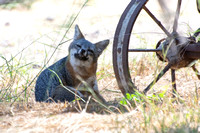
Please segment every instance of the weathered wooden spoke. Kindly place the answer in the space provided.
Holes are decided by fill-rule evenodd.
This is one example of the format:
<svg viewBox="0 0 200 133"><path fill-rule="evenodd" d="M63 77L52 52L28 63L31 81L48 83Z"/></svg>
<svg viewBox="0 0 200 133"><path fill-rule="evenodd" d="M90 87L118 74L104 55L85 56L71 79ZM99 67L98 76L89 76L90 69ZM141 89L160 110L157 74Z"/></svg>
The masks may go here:
<svg viewBox="0 0 200 133"><path fill-rule="evenodd" d="M170 36L170 34L167 30L162 24L161 21L158 20L150 11L145 5L143 8L148 14L156 23L157 25L158 23L158 25L164 32L169 38Z"/></svg>
<svg viewBox="0 0 200 133"><path fill-rule="evenodd" d="M176 90L177 92L176 88L176 84L175 71L174 69L171 69L171 73L172 85L172 90L173 94L176 94Z"/></svg>
<svg viewBox="0 0 200 133"><path fill-rule="evenodd" d="M146 94L148 90L149 92L150 89L161 77L170 69L171 65L172 64L169 64L166 66L165 67L157 76L156 79L151 82L144 90L143 93Z"/></svg>
<svg viewBox="0 0 200 133"><path fill-rule="evenodd" d="M161 49L129 49L128 52L156 52L163 51Z"/></svg>
<svg viewBox="0 0 200 133"><path fill-rule="evenodd" d="M192 68L199 80L200 80L200 74L195 65L193 65Z"/></svg>

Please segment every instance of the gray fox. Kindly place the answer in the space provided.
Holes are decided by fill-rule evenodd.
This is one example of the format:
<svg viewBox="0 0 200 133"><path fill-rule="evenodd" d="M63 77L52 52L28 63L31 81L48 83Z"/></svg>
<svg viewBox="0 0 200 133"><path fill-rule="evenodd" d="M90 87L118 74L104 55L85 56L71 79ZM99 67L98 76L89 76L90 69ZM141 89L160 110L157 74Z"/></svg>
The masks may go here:
<svg viewBox="0 0 200 133"><path fill-rule="evenodd" d="M75 32L73 40L68 49L69 51L69 55L61 59L41 72L41 73L37 79L35 87L35 97L36 101L40 102L44 101L48 101L48 99L52 99L57 102L59 101L63 102L65 101L69 101L69 102L75 99L75 97L74 93L70 92L71 91L75 92L76 89L72 89L74 88L85 87L85 84L82 83L82 80L86 82L87 86L91 88L101 102L106 103L105 99L100 95L97 84L96 74L97 66L97 62L98 58L106 47L108 46L109 42L109 40L100 41L100 42L94 44L86 40L79 28L77 24L75 27ZM62 86L65 86L71 90L66 89ZM63 85L60 84L62 83Z"/></svg>

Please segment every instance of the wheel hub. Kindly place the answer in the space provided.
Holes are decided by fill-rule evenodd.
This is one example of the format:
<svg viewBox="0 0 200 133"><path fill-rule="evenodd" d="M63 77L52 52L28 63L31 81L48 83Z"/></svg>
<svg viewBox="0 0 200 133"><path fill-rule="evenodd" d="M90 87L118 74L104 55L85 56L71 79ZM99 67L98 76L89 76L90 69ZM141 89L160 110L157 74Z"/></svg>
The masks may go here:
<svg viewBox="0 0 200 133"><path fill-rule="evenodd" d="M190 38L186 37L178 36L177 34L171 37L165 38L167 39L162 39L157 43L156 48L156 49L160 49L160 52L156 52L156 54L159 60L170 63L173 66L170 68L174 69L178 69L183 67L187 67L192 61L194 61L193 59L189 59L185 57L184 58L185 49L191 42L192 40Z"/></svg>

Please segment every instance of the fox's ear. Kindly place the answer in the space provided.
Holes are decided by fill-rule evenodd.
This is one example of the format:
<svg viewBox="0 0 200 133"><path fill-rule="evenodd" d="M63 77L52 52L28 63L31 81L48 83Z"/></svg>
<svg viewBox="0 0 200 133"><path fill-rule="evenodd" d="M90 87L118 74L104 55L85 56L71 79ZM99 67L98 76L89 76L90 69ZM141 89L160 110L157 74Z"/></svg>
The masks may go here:
<svg viewBox="0 0 200 133"><path fill-rule="evenodd" d="M75 29L74 40L78 40L84 38L84 37L81 31L80 30L78 25L75 25Z"/></svg>
<svg viewBox="0 0 200 133"><path fill-rule="evenodd" d="M108 45L109 44L109 40L104 40L102 41L101 41L97 43L95 43L96 49L97 47L97 52L98 56L100 56L104 50Z"/></svg>

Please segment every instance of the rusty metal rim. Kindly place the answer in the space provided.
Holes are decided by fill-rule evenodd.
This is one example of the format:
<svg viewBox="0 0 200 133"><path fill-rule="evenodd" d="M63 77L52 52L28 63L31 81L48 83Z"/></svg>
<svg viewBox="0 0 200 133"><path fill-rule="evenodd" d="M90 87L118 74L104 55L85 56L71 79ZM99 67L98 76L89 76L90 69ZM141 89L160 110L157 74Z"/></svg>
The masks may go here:
<svg viewBox="0 0 200 133"><path fill-rule="evenodd" d="M128 65L128 52L129 41L131 34L130 35L131 32L136 19L142 8L145 4L146 4L147 0L132 0L128 5L123 13L117 26L117 27L114 38L113 49L113 65L114 71L117 81L119 88L124 95L126 95L126 93L133 93L134 91L135 86L132 82L132 80L130 76Z"/></svg>

